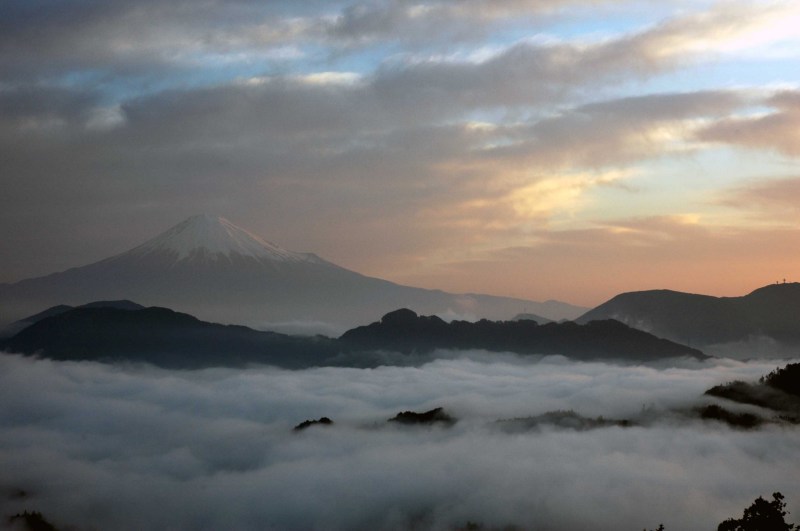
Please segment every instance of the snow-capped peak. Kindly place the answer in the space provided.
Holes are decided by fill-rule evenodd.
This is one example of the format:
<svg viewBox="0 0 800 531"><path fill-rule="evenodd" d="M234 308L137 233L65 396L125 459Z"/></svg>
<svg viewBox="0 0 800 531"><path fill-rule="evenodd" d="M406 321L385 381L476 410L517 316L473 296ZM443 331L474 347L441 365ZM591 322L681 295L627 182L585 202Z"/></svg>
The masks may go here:
<svg viewBox="0 0 800 531"><path fill-rule="evenodd" d="M270 242L264 240L242 228L237 226L225 218L201 214L189 218L149 241L132 250L132 254L141 255L159 252L166 252L176 256L176 260L182 260L198 253L204 253L208 255L236 255L268 260L294 262L319 260L312 255L288 251Z"/></svg>

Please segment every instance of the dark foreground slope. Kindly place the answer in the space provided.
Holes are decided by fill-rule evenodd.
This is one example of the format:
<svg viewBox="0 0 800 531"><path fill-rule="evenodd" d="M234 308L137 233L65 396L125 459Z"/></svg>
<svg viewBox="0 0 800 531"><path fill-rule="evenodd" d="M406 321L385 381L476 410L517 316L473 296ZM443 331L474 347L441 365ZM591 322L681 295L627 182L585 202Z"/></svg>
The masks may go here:
<svg viewBox="0 0 800 531"><path fill-rule="evenodd" d="M48 317L59 315L75 308L76 307L64 304L59 304L43 311L16 321L5 327L0 330L0 337L12 337L24 329ZM133 310L144 309L145 307L128 300L116 300L114 301L99 301L93 302L79 306L81 308L113 308L125 310Z"/></svg>
<svg viewBox="0 0 800 531"><path fill-rule="evenodd" d="M713 387L706 391L706 395L722 398L737 403L753 405L775 411L781 415L781 419L795 423L800 423L800 363L789 364L782 368L778 368L769 374L764 376L757 382L735 381Z"/></svg>
<svg viewBox="0 0 800 531"><path fill-rule="evenodd" d="M1 344L6 351L40 355L59 360L134 361L152 363L163 367L178 368L191 368L213 366L239 366L249 363L260 363L289 368L299 368L324 364L324 360L335 353L335 341L320 337L298 337L275 333L258 331L242 326L216 324L201 321L192 316L157 307L134 310L89 307L74 309L42 319Z"/></svg>
<svg viewBox="0 0 800 531"><path fill-rule="evenodd" d="M482 320L478 322L455 321L448 323L435 316L419 316L409 309L401 309L384 316L381 321L350 330L340 337L340 341L350 350L383 350L405 352L429 352L436 349L475 349L511 352L522 354L557 354L576 359L614 359L638 361L650 361L663 358L686 356L705 359L702 352L655 336L613 320L595 321L582 325L573 322L538 324L534 321L492 321Z"/></svg>
<svg viewBox="0 0 800 531"><path fill-rule="evenodd" d="M207 323L189 315L158 307L126 309L110 307L83 307L72 309L41 319L0 344L6 351L40 355L59 360L136 361L174 368L192 368L214 366L241 366L252 362L290 368L332 365L368 366L388 363L385 359L369 355L378 351L390 351L405 354L429 354L436 349L460 350L471 349L524 354L558 354L577 359L613 359L633 361L647 361L680 356L705 357L699 351L658 338L615 321L593 322L583 326L571 322L540 325L533 321L497 322L483 320L476 323L457 321L447 323L437 317L418 316L410 310L398 310L385 315L380 322L350 330L338 339L289 335L255 330L242 326ZM402 355L391 363L413 363L424 359Z"/></svg>
<svg viewBox="0 0 800 531"><path fill-rule="evenodd" d="M576 322L585 323L600 319L616 319L626 324L678 342L701 346L744 341L754 337L767 337L785 345L800 345L800 283L768 285L742 297L717 297L662 290L635 292L621 294L581 316Z"/></svg>

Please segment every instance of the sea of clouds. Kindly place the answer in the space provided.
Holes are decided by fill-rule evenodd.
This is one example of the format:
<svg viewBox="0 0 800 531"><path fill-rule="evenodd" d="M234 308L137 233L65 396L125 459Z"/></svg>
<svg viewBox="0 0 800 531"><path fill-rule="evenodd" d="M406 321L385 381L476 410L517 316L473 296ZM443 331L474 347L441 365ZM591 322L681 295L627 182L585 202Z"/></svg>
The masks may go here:
<svg viewBox="0 0 800 531"><path fill-rule="evenodd" d="M682 413L712 400L701 395L710 386L735 379L754 380L787 361L689 361L675 368L571 362L559 356L533 360L475 352L464 356L446 356L418 367L320 368L294 372L264 367L173 372L146 366L52 361L0 353L0 508L2 517L33 509L61 528L86 529L256 530L449 529L475 521L489 528L513 525L536 530L614 529L652 529L662 522L668 531L712 529L725 518L736 516L757 497L784 492L792 521L800 521L800 428L773 425L756 431L738 431L716 423L705 423ZM498 428L496 420L570 409L588 417L627 418L639 423L633 428L610 427L586 431L551 428L509 433ZM453 428L396 426L385 421L402 410L423 411L440 406L461 420ZM335 425L292 432L298 422L323 416L333 418Z"/></svg>

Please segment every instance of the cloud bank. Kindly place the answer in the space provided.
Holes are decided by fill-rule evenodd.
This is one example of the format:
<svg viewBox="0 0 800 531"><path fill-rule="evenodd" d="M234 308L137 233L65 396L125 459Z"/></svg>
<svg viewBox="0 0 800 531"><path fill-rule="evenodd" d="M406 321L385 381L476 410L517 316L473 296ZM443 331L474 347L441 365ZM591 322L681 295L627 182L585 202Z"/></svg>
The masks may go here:
<svg viewBox="0 0 800 531"><path fill-rule="evenodd" d="M639 529L664 523L668 529L707 530L725 518L736 515L757 496L781 490L794 514L800 506L796 449L800 441L799 430L772 427L758 432L733 431L720 425L704 424L663 412L692 406L708 386L735 379L753 379L773 369L776 363L723 361L684 368L620 367L598 363L571 363L557 356L534 363L514 358L481 359L477 352L473 358L440 359L421 368L382 367L371 370L328 368L291 372L263 368L177 372L86 363L57 363L5 354L0 357L0 463L4 493L25 489L28 498L5 496L0 505L4 515L27 509L42 511L53 523L87 529L448 529L472 521L491 526L515 525L541 529ZM641 427L600 429L587 432L550 429L509 435L492 427L495 419L535 415L558 409L573 409L587 416L654 418ZM407 429L384 425L399 410L423 410L441 406L462 419L453 429ZM290 428L304 419L333 417L335 426L292 433Z"/></svg>

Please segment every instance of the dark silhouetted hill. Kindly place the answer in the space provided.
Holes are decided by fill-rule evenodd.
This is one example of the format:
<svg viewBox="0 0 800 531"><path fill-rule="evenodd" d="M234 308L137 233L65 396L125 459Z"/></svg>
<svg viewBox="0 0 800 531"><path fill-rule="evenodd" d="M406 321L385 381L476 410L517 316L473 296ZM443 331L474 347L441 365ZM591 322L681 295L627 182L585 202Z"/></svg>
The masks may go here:
<svg viewBox="0 0 800 531"><path fill-rule="evenodd" d="M779 492L774 492L772 501L767 501L761 497L756 498L752 505L744 510L742 518L738 519L730 518L722 522L718 526L717 531L800 531L800 526L784 521L788 513L785 507L784 496Z"/></svg>
<svg viewBox="0 0 800 531"><path fill-rule="evenodd" d="M552 411L536 416L500 420L496 422L497 427L507 432L513 433L538 430L546 427L581 431L611 427L630 427L634 425L629 419L608 419L601 417L592 418L583 416L572 410L565 411Z"/></svg>
<svg viewBox="0 0 800 531"><path fill-rule="evenodd" d="M526 312L515 315L511 320L514 321L522 321L524 320L535 321L539 324L544 324L554 321L552 320L533 313Z"/></svg>
<svg viewBox="0 0 800 531"><path fill-rule="evenodd" d="M75 308L72 306L61 304L49 308L45 310L17 321L0 330L0 337L10 337L18 333L25 328L45 318L61 314ZM132 310L143 309L145 307L129 300L115 300L113 301L97 301L79 306L81 308L100 308L105 307L126 310Z"/></svg>
<svg viewBox="0 0 800 531"><path fill-rule="evenodd" d="M11 529L21 529L25 531L59 531L53 524L46 520L42 513L35 511L25 511L8 517L8 522L11 526Z"/></svg>
<svg viewBox="0 0 800 531"><path fill-rule="evenodd" d="M399 412L395 417L388 419L388 422L395 422L399 424L414 425L430 425L439 424L449 426L454 424L458 421L449 414L440 407L421 413L410 411Z"/></svg>
<svg viewBox="0 0 800 531"><path fill-rule="evenodd" d="M683 356L706 358L702 352L652 335L614 320L594 321L583 325L572 322L538 324L533 321L492 321L482 320L477 322L455 321L448 323L435 316L419 316L407 308L385 314L381 321L350 330L340 337L340 342L352 350L383 350L407 353L430 352L437 349L460 350L473 349L524 354L562 355L578 359L615 359L644 361Z"/></svg>
<svg viewBox="0 0 800 531"><path fill-rule="evenodd" d="M261 363L290 368L297 368L324 364L324 360L335 353L335 343L330 339L318 337L298 337L269 332L257 331L243 326L225 325L203 322L189 315L158 307L129 310L105 307L86 307L72 309L40 320L1 344L6 351L40 355L53 359L62 360L137 361L173 368L189 368L211 366L239 366L250 363Z"/></svg>
<svg viewBox="0 0 800 531"><path fill-rule="evenodd" d="M297 425L293 429L293 431L301 431L313 426L329 426L333 424L333 422L330 418L326 417L322 417L317 420L306 420Z"/></svg>
<svg viewBox="0 0 800 531"><path fill-rule="evenodd" d="M743 297L717 297L685 293L667 290L659 290L624 293L593 309L577 319L577 323L587 323L593 320L606 319L616 319L628 325L677 342L699 346L745 341L755 337L769 337L782 344L800 345L800 283L766 285Z"/></svg>
<svg viewBox="0 0 800 531"><path fill-rule="evenodd" d="M38 320L10 338L0 341L0 347L6 351L37 355L58 360L82 360L143 362L171 368L193 368L213 366L241 366L253 363L267 364L287 368L301 368L326 365L371 366L386 364L417 364L430 360L433 350L481 350L527 354L558 354L577 359L598 359L644 361L680 356L705 357L701 352L651 335L613 320L592 322L582 326L572 322L540 324L529 320L498 322L484 320L477 322L455 321L448 323L437 317L419 316L411 310L403 309L386 314L380 322L350 330L339 338L296 336L254 330L248 327L204 322L190 315L159 307L144 308L128 301L107 307L104 303L69 309L62 306L45 316L46 312L35 316ZM392 360L385 357L386 352L392 352Z"/></svg>
<svg viewBox="0 0 800 531"><path fill-rule="evenodd" d="M764 419L752 413L746 412L739 413L730 411L722 407L715 404L711 404L697 409L700 418L704 420L710 420L722 422L733 428L748 429L756 429L764 423Z"/></svg>
<svg viewBox="0 0 800 531"><path fill-rule="evenodd" d="M795 423L800 423L800 364L789 364L783 368L779 368L755 382L734 381L721 385L717 385L706 391L706 395L713 396L739 403L754 405L772 410L778 413L783 420Z"/></svg>
<svg viewBox="0 0 800 531"><path fill-rule="evenodd" d="M790 395L800 398L800 363L789 364L782 368L778 368L760 379L760 383L770 387L784 392Z"/></svg>

